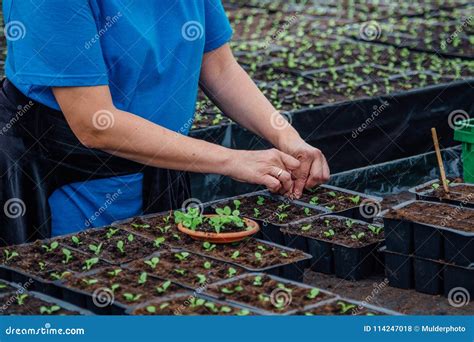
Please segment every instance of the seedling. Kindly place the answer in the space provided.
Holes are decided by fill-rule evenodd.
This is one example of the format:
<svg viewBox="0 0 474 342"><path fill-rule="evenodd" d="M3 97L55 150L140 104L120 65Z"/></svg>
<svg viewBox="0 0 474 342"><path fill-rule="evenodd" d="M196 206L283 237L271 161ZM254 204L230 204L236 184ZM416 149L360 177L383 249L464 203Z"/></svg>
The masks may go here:
<svg viewBox="0 0 474 342"><path fill-rule="evenodd" d="M187 252L179 252L174 255L176 259L177 259L182 262L182 261L186 260L186 259L190 254Z"/></svg>
<svg viewBox="0 0 474 342"><path fill-rule="evenodd" d="M225 294L234 294L232 293L243 291L243 287L239 285L238 285L233 288L229 288L225 287L221 288L221 292Z"/></svg>
<svg viewBox="0 0 474 342"><path fill-rule="evenodd" d="M115 277L122 272L122 269L116 269L112 271L110 271L109 270L108 275L112 277Z"/></svg>
<svg viewBox="0 0 474 342"><path fill-rule="evenodd" d="M331 191L327 193L329 196L333 197L337 197L337 194L333 191Z"/></svg>
<svg viewBox="0 0 474 342"><path fill-rule="evenodd" d="M360 197L361 196L357 195L353 197L349 197L349 198L354 204L358 204L360 201Z"/></svg>
<svg viewBox="0 0 474 342"><path fill-rule="evenodd" d="M262 281L262 277L261 276L257 276L254 278L253 285L256 286L261 286L263 285Z"/></svg>
<svg viewBox="0 0 474 342"><path fill-rule="evenodd" d="M121 254L125 254L125 252L124 245L125 245L123 240L119 240L116 245L117 249L119 250Z"/></svg>
<svg viewBox="0 0 474 342"><path fill-rule="evenodd" d="M54 241L49 245L42 245L42 248L48 253L49 253L55 250L59 245L60 244L56 241Z"/></svg>
<svg viewBox="0 0 474 342"><path fill-rule="evenodd" d="M148 277L146 272L142 272L139 277L138 282L139 285L142 285L146 283Z"/></svg>
<svg viewBox="0 0 474 342"><path fill-rule="evenodd" d="M257 201L256 203L261 206L262 205L265 203L265 198L263 196L259 196L257 197Z"/></svg>
<svg viewBox="0 0 474 342"><path fill-rule="evenodd" d="M81 243L82 245L82 243L79 238L80 237L74 236L72 236L71 239L72 243L77 246L79 246Z"/></svg>
<svg viewBox="0 0 474 342"><path fill-rule="evenodd" d="M356 306L353 304L346 303L341 301L340 300L337 304L339 307L340 305L340 311L342 314L346 314L349 310L354 309Z"/></svg>
<svg viewBox="0 0 474 342"><path fill-rule="evenodd" d="M19 254L15 251L11 251L11 252L7 249L5 249L4 252L5 257L5 261L7 262L13 259L14 258L19 256Z"/></svg>
<svg viewBox="0 0 474 342"><path fill-rule="evenodd" d="M358 232L360 233L352 234L351 237L353 240L361 240L365 235L365 233L363 232Z"/></svg>
<svg viewBox="0 0 474 342"><path fill-rule="evenodd" d="M28 294L19 294L16 298L17 304L21 306L22 304L23 306L27 297L28 299Z"/></svg>
<svg viewBox="0 0 474 342"><path fill-rule="evenodd" d="M85 260L85 264L82 269L89 270L95 265L99 262L99 258L95 257L93 258L92 258Z"/></svg>
<svg viewBox="0 0 474 342"><path fill-rule="evenodd" d="M62 261L64 264L68 264L72 259L73 258L72 253L69 249L63 247L62 252L64 255L64 260Z"/></svg>
<svg viewBox="0 0 474 342"><path fill-rule="evenodd" d="M302 228L299 228L303 231L307 231L311 230L312 226L311 224L306 224L300 227Z"/></svg>
<svg viewBox="0 0 474 342"><path fill-rule="evenodd" d="M113 293L120 288L120 285L115 283L114 285L113 283L110 287L111 292Z"/></svg>
<svg viewBox="0 0 474 342"><path fill-rule="evenodd" d="M263 245L259 245L258 244L257 249L264 252L265 250L266 252L266 249Z"/></svg>
<svg viewBox="0 0 474 342"><path fill-rule="evenodd" d="M329 229L329 230L323 232L324 236L328 238L331 238L335 236L335 231L333 229Z"/></svg>
<svg viewBox="0 0 474 342"><path fill-rule="evenodd" d="M106 238L109 239L111 239L119 230L118 228L114 229L115 228L109 228L106 234Z"/></svg>
<svg viewBox="0 0 474 342"><path fill-rule="evenodd" d="M329 206L325 206L325 208L331 211L333 211L335 209L335 205L331 205Z"/></svg>
<svg viewBox="0 0 474 342"><path fill-rule="evenodd" d="M165 237L157 237L154 241L154 245L156 248L160 248L161 246L165 241L166 240Z"/></svg>
<svg viewBox="0 0 474 342"><path fill-rule="evenodd" d="M103 245L103 243L101 243L97 245L91 244L88 246L91 251L97 256L99 256L101 252Z"/></svg>
<svg viewBox="0 0 474 342"><path fill-rule="evenodd" d="M145 264L149 266L153 269L155 269L158 264L160 260L159 257L152 257L151 259L147 260L144 261Z"/></svg>
<svg viewBox="0 0 474 342"><path fill-rule="evenodd" d="M140 224L134 223L130 225L134 228L142 229L146 229L152 227L148 224Z"/></svg>
<svg viewBox="0 0 474 342"><path fill-rule="evenodd" d="M82 283L83 282L88 286L90 286L98 283L98 280L96 279L82 279Z"/></svg>
<svg viewBox="0 0 474 342"><path fill-rule="evenodd" d="M198 207L188 207L187 212L177 211L174 212L175 219L175 223L177 224L181 223L183 226L192 230L195 231L198 226L203 223L203 216L202 216Z"/></svg>
<svg viewBox="0 0 474 342"><path fill-rule="evenodd" d="M310 208L304 208L304 211L305 215L310 216L311 215L311 211Z"/></svg>
<svg viewBox="0 0 474 342"><path fill-rule="evenodd" d="M253 208L254 214L253 216L256 218L258 218L260 215L260 210L257 208Z"/></svg>
<svg viewBox="0 0 474 342"><path fill-rule="evenodd" d="M206 261L205 263L204 261L203 267L208 270L212 268L212 263L208 261Z"/></svg>
<svg viewBox="0 0 474 342"><path fill-rule="evenodd" d="M355 221L348 219L350 220L346 220L345 223L346 227L347 225L347 228L352 228L355 223Z"/></svg>
<svg viewBox="0 0 474 342"><path fill-rule="evenodd" d="M383 229L384 228L380 226L368 225L368 229L372 231L375 235L379 235Z"/></svg>
<svg viewBox="0 0 474 342"><path fill-rule="evenodd" d="M175 268L177 269L174 269L174 272L182 276L184 276L187 272L187 270L179 268Z"/></svg>
<svg viewBox="0 0 474 342"><path fill-rule="evenodd" d="M309 202L310 204L317 205L319 202L319 197L317 196L315 196L311 198Z"/></svg>
<svg viewBox="0 0 474 342"><path fill-rule="evenodd" d="M209 252L215 249L216 247L216 245L215 244L211 244L211 243L207 241L205 242L204 242L202 246L205 251Z"/></svg>
<svg viewBox="0 0 474 342"><path fill-rule="evenodd" d="M263 258L262 254L258 252L255 252L254 255L257 260L257 261L261 262Z"/></svg>
<svg viewBox="0 0 474 342"><path fill-rule="evenodd" d="M40 309L40 314L44 314L51 315L56 312L62 309L61 308L61 307L57 305L53 305L49 307L45 306L41 306Z"/></svg>
<svg viewBox="0 0 474 342"><path fill-rule="evenodd" d="M309 293L305 296L309 299L314 299L319 295L320 291L319 289L315 288L314 288L309 291Z"/></svg>
<svg viewBox="0 0 474 342"><path fill-rule="evenodd" d="M146 307L146 311L149 313L156 313L156 307L152 305L150 305Z"/></svg>
<svg viewBox="0 0 474 342"><path fill-rule="evenodd" d="M240 311L235 314L238 316L248 316L250 313L250 311L246 309L241 309Z"/></svg>
<svg viewBox="0 0 474 342"><path fill-rule="evenodd" d="M167 280L169 281L165 281L161 286L158 286L155 288L158 293L160 294L165 293L170 286L171 285L171 281Z"/></svg>
<svg viewBox="0 0 474 342"><path fill-rule="evenodd" d="M237 270L235 268L231 267L229 267L227 271L227 277L230 278L236 275L237 274Z"/></svg>
<svg viewBox="0 0 474 342"><path fill-rule="evenodd" d="M45 270L46 266L46 263L41 261L37 263L39 264L38 265L40 270L41 271Z"/></svg>
<svg viewBox="0 0 474 342"><path fill-rule="evenodd" d="M285 258L288 258L289 256L287 252L282 251L281 253L280 251L280 255Z"/></svg>
<svg viewBox="0 0 474 342"><path fill-rule="evenodd" d="M240 251L236 250L238 251L234 251L231 256L232 259L236 260L240 255Z"/></svg>
<svg viewBox="0 0 474 342"><path fill-rule="evenodd" d="M198 284L201 285L205 284L207 280L206 276L202 274L197 274L196 276L198 279Z"/></svg>
<svg viewBox="0 0 474 342"><path fill-rule="evenodd" d="M138 300L143 296L140 294L124 293L123 296L126 301L130 302L134 302Z"/></svg>
<svg viewBox="0 0 474 342"><path fill-rule="evenodd" d="M284 221L288 216L288 214L286 213L276 213L276 215L279 221L280 222Z"/></svg>
<svg viewBox="0 0 474 342"><path fill-rule="evenodd" d="M236 199L236 200L233 201L233 203L235 207L236 210L239 210L241 203L241 201Z"/></svg>
<svg viewBox="0 0 474 342"><path fill-rule="evenodd" d="M214 229L216 233L220 233L223 227L230 224L234 225L238 227L243 227L245 223L239 216L240 212L237 210L232 211L232 210L228 205L223 208L216 208L216 212L218 216L214 216L209 218L209 223Z"/></svg>
<svg viewBox="0 0 474 342"><path fill-rule="evenodd" d="M133 242L134 240L134 235L133 234L129 234L127 237L127 239L129 242Z"/></svg>
<svg viewBox="0 0 474 342"><path fill-rule="evenodd" d="M59 273L54 272L50 274L51 279L56 280L61 280L65 278L66 276L71 274L71 272L67 271L63 271L65 272Z"/></svg>

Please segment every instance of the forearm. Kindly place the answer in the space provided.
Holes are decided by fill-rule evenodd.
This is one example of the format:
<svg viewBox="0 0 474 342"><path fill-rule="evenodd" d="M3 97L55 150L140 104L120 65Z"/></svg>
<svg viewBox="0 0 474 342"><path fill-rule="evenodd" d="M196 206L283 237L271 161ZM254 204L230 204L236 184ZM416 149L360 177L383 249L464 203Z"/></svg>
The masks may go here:
<svg viewBox="0 0 474 342"><path fill-rule="evenodd" d="M105 99L102 103L93 101L88 92L93 91L86 88L78 89L77 93L67 97L68 101L61 101L63 111L70 126L80 141L88 147L103 150L109 153L150 166L196 172L228 174L229 161L236 152L226 148L200 140L188 137L155 124L138 116L118 109L111 105L110 95L106 89L94 89L102 93L98 98ZM55 89L55 95L60 98L67 92L76 92L72 89Z"/></svg>
<svg viewBox="0 0 474 342"><path fill-rule="evenodd" d="M299 138L299 135L293 127L289 124L285 124L284 119L262 93L244 70L238 64L233 57L226 54L227 55L222 57L225 61L219 60L219 57L213 57L207 63L221 63L224 67L218 68L210 66L204 66L207 74L201 76L202 87L207 94L227 116L256 134L264 138L276 147L281 149L283 140Z"/></svg>

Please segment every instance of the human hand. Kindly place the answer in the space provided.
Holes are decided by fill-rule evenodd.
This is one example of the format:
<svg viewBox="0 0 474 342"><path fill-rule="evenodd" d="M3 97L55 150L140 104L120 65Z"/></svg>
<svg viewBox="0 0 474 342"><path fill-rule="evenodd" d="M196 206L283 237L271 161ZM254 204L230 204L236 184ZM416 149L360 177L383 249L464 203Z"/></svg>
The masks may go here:
<svg viewBox="0 0 474 342"><path fill-rule="evenodd" d="M270 150L250 151L233 150L230 162L226 174L236 180L249 183L264 185L272 192L287 195L291 195L294 190L294 182L292 178L292 172L300 168L300 162L295 158L276 149L268 149Z"/></svg>

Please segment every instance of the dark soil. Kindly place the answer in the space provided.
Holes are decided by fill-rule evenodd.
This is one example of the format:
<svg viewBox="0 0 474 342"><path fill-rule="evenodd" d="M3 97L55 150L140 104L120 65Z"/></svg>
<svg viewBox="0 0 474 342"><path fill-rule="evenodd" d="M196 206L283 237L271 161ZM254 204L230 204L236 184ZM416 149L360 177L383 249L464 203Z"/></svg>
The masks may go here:
<svg viewBox="0 0 474 342"><path fill-rule="evenodd" d="M311 289L284 282L279 282L265 275L261 276L249 275L246 277L229 282L224 285L211 285L206 291L222 300L229 300L260 309L277 313L285 313L297 309L301 309L308 305L314 304L331 297L327 294L320 292L312 298L309 298Z"/></svg>
<svg viewBox="0 0 474 342"><path fill-rule="evenodd" d="M76 312L67 310L54 303L48 302L33 296L33 295L26 293L27 297L22 299L25 301L20 305L18 297L24 294L15 294L11 296L7 295L0 298L0 315L50 315L48 314L57 315L77 315L80 313ZM60 308L50 313L44 312L46 311L41 312L41 307L51 310L55 306Z"/></svg>
<svg viewBox="0 0 474 342"><path fill-rule="evenodd" d="M19 246L15 246L4 248L0 250L2 260L1 264L10 267L48 281L53 281L72 274L92 270L100 267L107 266L106 262L99 260L88 269L86 267L86 260L94 258L92 255L73 250L61 244L55 249L50 252L46 252L42 246L51 243L51 241L47 242L43 241L36 241L36 242ZM11 252L15 251L20 255L7 261L6 259L5 250ZM65 256L63 252L64 248L70 250L72 258L69 262L65 264Z"/></svg>
<svg viewBox="0 0 474 342"><path fill-rule="evenodd" d="M420 202L415 202L400 209L389 211L385 217L395 219L418 222L424 224L439 226L441 225L447 228L451 228L467 232L474 232L474 210L470 210L465 208L436 203Z"/></svg>
<svg viewBox="0 0 474 342"><path fill-rule="evenodd" d="M342 300L338 300L315 308L298 312L296 315L304 315L308 316L317 315L344 315L342 316L355 315L359 316L368 315L385 315L385 314L374 310L370 310L366 307L351 303Z"/></svg>
<svg viewBox="0 0 474 342"><path fill-rule="evenodd" d="M252 196L239 198L240 204L239 209L242 216L272 224L279 225L285 224L305 218L319 215L324 213L323 211L307 208L283 201L274 199L266 196L256 196ZM231 201L217 203L212 207L217 207L230 206L231 208L235 208L235 204Z"/></svg>
<svg viewBox="0 0 474 342"><path fill-rule="evenodd" d="M255 314L248 310L239 308L228 304L223 304L217 303L211 300L207 300L195 297L191 295L187 297L185 296L167 301L159 301L148 303L148 305L135 309L132 313L132 315L206 315L214 315L225 316L236 315L240 316L255 315Z"/></svg>
<svg viewBox="0 0 474 342"><path fill-rule="evenodd" d="M94 230L90 233L85 232L76 235L80 240L80 244L74 244L70 237L65 243L68 243L71 247L86 253L93 254L110 263L118 265L136 259L145 257L155 252L159 249L155 246L153 242L143 237L136 235L125 230L110 227L102 230ZM92 248L100 245L102 242L102 246L99 253L96 253ZM123 241L123 253L118 247L119 241Z"/></svg>
<svg viewBox="0 0 474 342"><path fill-rule="evenodd" d="M346 218L321 217L308 222L290 226L288 229L281 229L285 233L294 234L331 242L355 248L382 241L384 239L383 234L383 229L377 234L368 228L370 227L375 230L381 227ZM331 229L335 233L331 236Z"/></svg>
<svg viewBox="0 0 474 342"><path fill-rule="evenodd" d="M450 186L450 192L447 194L442 186L438 187L435 191L434 188L432 192L427 194L441 199L447 199L459 201L465 204L474 204L474 185L458 185L454 186Z"/></svg>
<svg viewBox="0 0 474 342"><path fill-rule="evenodd" d="M113 292L114 301L128 306L134 306L145 302L154 299L185 291L181 286L169 282L168 279L161 279L153 277L147 274L146 281L140 284L140 278L143 272L124 269L117 267L100 268L96 273L88 275L83 275L76 277L70 277L63 284L70 288L80 290L88 293L92 295L96 289L111 289L119 285ZM132 294L135 298L127 298L125 294Z"/></svg>
<svg viewBox="0 0 474 342"><path fill-rule="evenodd" d="M150 274L162 278L166 278L178 283L194 288L204 287L208 284L235 276L244 273L243 269L237 266L231 265L215 260L191 253L176 251L171 251L165 250L154 256L160 259L156 265L151 265L146 263L150 258L143 260L137 260L125 266L128 268L139 270L144 270Z"/></svg>

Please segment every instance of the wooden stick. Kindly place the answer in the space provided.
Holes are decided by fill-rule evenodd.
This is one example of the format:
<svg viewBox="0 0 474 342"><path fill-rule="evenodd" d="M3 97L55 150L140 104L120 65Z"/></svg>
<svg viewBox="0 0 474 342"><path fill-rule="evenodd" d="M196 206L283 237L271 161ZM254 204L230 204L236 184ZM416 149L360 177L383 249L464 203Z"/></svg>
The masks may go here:
<svg viewBox="0 0 474 342"><path fill-rule="evenodd" d="M447 181L443 162L440 149L439 144L436 128L431 128L431 129L433 141L437 157L437 159L440 171L441 178L443 186L444 189L446 193L450 193Z"/></svg>

